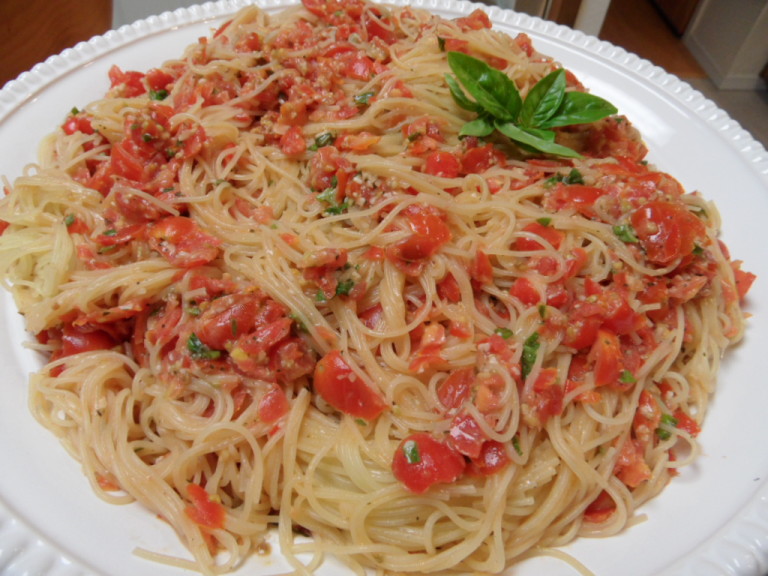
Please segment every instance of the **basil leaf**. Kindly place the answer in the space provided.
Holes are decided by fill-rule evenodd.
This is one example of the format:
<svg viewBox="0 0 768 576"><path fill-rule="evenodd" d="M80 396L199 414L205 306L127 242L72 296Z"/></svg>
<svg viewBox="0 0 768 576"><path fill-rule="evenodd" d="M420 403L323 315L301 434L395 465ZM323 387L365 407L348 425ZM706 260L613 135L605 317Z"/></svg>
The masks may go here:
<svg viewBox="0 0 768 576"><path fill-rule="evenodd" d="M501 123L497 122L495 125L497 130L512 140L525 145L536 150L550 154L573 158L582 158L578 152L549 140L546 140L518 127L511 123Z"/></svg>
<svg viewBox="0 0 768 576"><path fill-rule="evenodd" d="M466 136L485 137L491 134L495 128L493 123L483 116L481 116L476 119L465 124L462 128L459 134L460 137Z"/></svg>
<svg viewBox="0 0 768 576"><path fill-rule="evenodd" d="M625 243L638 243L639 241L631 224L625 224L621 225L613 225L613 233L621 240Z"/></svg>
<svg viewBox="0 0 768 576"><path fill-rule="evenodd" d="M464 109L478 113L484 112L482 106L468 98L461 88L457 80L452 76L446 74L445 78L450 90L451 94L458 106Z"/></svg>
<svg viewBox="0 0 768 576"><path fill-rule="evenodd" d="M448 59L449 66L463 86L488 113L501 120L513 121L517 118L522 104L522 100L514 82L502 72L493 68L484 62L475 58L459 52L448 52Z"/></svg>
<svg viewBox="0 0 768 576"><path fill-rule="evenodd" d="M536 128L540 126L555 115L562 103L566 92L566 77L564 69L558 69L543 78L529 91L521 108L519 123L522 127Z"/></svg>
<svg viewBox="0 0 768 576"><path fill-rule="evenodd" d="M559 108L554 116L540 125L541 128L549 128L594 122L618 112L615 106L598 96L582 92L573 91L566 93Z"/></svg>
<svg viewBox="0 0 768 576"><path fill-rule="evenodd" d="M539 336L539 332L534 332L525 340L521 358L521 370L523 378L527 378L535 363L539 348L540 348Z"/></svg>

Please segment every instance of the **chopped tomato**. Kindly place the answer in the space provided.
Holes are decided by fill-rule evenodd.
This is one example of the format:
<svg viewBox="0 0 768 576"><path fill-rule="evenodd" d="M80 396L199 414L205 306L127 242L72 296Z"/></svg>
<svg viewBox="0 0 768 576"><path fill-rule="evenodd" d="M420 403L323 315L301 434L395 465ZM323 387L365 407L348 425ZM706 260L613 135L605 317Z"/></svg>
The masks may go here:
<svg viewBox="0 0 768 576"><path fill-rule="evenodd" d="M661 410L654 396L647 390L642 390L640 397L638 407L633 420L633 431L637 439L644 444L650 442L653 438L656 430L659 426L661 419Z"/></svg>
<svg viewBox="0 0 768 576"><path fill-rule="evenodd" d="M403 440L397 448L394 454L392 465L394 475L409 491L419 494L426 492L430 487L436 484L455 482L463 473L466 465L464 458L457 450L447 443L439 440L424 432L414 434Z"/></svg>
<svg viewBox="0 0 768 576"><path fill-rule="evenodd" d="M260 298L253 294L231 294L213 300L210 304L197 319L195 332L203 344L214 350L224 350L228 343L236 341L241 335L251 332L256 326L258 320L273 321L286 316L283 307L273 306L269 312L261 311L262 303ZM265 304L263 308L268 308L269 304Z"/></svg>
<svg viewBox="0 0 768 576"><path fill-rule="evenodd" d="M450 152L438 150L431 153L427 156L423 170L424 173L439 177L452 178L456 178L459 174L461 170L461 165L460 161L456 155Z"/></svg>
<svg viewBox="0 0 768 576"><path fill-rule="evenodd" d="M273 424L289 412L290 406L285 392L281 386L277 385L272 385L259 402L258 409L259 419L268 424Z"/></svg>
<svg viewBox="0 0 768 576"><path fill-rule="evenodd" d="M533 393L531 398L526 399L526 403L531 407L539 425L544 425L550 417L560 415L563 410L564 389L558 382L558 369L550 367L542 369L537 377L533 387Z"/></svg>
<svg viewBox="0 0 768 576"><path fill-rule="evenodd" d="M476 253L474 258L470 264L469 271L470 275L473 280L481 285L491 284L494 278L493 267L489 256L484 251L479 249Z"/></svg>
<svg viewBox="0 0 768 576"><path fill-rule="evenodd" d="M212 261L218 256L220 240L201 230L196 222L190 218L179 216L170 216L158 221L149 228L149 242L150 246L168 260L172 265L184 268L189 268L202 265Z"/></svg>
<svg viewBox="0 0 768 576"><path fill-rule="evenodd" d="M462 454L471 458L476 458L480 456L483 444L487 439L487 437L478 423L472 415L465 412L463 412L454 417L449 432L449 438L451 445Z"/></svg>
<svg viewBox="0 0 768 576"><path fill-rule="evenodd" d="M706 242L706 230L702 221L682 204L660 201L652 201L643 205L632 213L630 218L633 227L647 258L651 262L664 266L668 265L677 260L691 256L698 242Z"/></svg>
<svg viewBox="0 0 768 576"><path fill-rule="evenodd" d="M535 285L529 278L525 277L517 278L510 288L510 294L517 299L523 304L527 306L532 306L542 301L542 297Z"/></svg>
<svg viewBox="0 0 768 576"><path fill-rule="evenodd" d="M88 327L81 327L70 325L66 325L63 329L61 338L62 344L60 352L54 356L58 357L67 357L74 354L99 350L107 350L116 346L117 342L110 334L102 330Z"/></svg>
<svg viewBox="0 0 768 576"><path fill-rule="evenodd" d="M298 126L291 126L286 133L281 136L280 141L280 147L283 153L293 156L303 154L307 148L307 144L300 127Z"/></svg>
<svg viewBox="0 0 768 576"><path fill-rule="evenodd" d="M740 268L740 262L734 262L732 264L734 271L735 282L739 299L741 302L745 299L748 292L756 278L756 275L750 272L744 271Z"/></svg>
<svg viewBox="0 0 768 576"><path fill-rule="evenodd" d="M538 236L550 244L557 250L560 246L564 237L563 232L558 230L551 226L546 225L539 222L532 222L524 227L521 231ZM513 244L513 250L527 251L540 250L544 248L542 244L534 238L519 236Z"/></svg>
<svg viewBox="0 0 768 576"><path fill-rule="evenodd" d="M375 420L387 407L386 403L383 398L360 377L350 366L338 350L333 350L318 361L314 373L314 389L325 401L338 410L349 415L367 420Z"/></svg>
<svg viewBox="0 0 768 576"><path fill-rule="evenodd" d="M585 521L595 523L601 523L607 520L617 509L616 503L607 491L603 490L587 507L584 513Z"/></svg>
<svg viewBox="0 0 768 576"><path fill-rule="evenodd" d="M459 408L464 402L470 398L472 389L475 379L475 371L474 367L460 368L450 373L448 377L438 386L437 391L438 398L441 404L448 410Z"/></svg>
<svg viewBox="0 0 768 576"><path fill-rule="evenodd" d="M691 417L680 409L677 409L673 414L673 416L677 422L676 427L687 432L694 437L700 433L700 427L696 421Z"/></svg>
<svg viewBox="0 0 768 576"><path fill-rule="evenodd" d="M651 471L643 456L643 448L640 442L637 440L628 439L623 445L614 469L614 473L627 487L634 488L651 477Z"/></svg>
<svg viewBox="0 0 768 576"><path fill-rule="evenodd" d="M464 31L473 30L490 29L492 25L490 18L482 9L476 9L467 16L457 18L456 21L457 25Z"/></svg>
<svg viewBox="0 0 768 576"><path fill-rule="evenodd" d="M556 185L550 194L546 201L546 205L552 209L559 211L565 209L572 209L586 217L591 218L596 216L593 206L598 199L607 193L607 190L591 186L576 184L564 184L561 182Z"/></svg>
<svg viewBox="0 0 768 576"><path fill-rule="evenodd" d="M108 75L111 82L111 88L118 91L118 96L129 98L135 97L145 93L147 88L143 85L144 74L136 71L123 71L117 65L113 65L109 70Z"/></svg>
<svg viewBox="0 0 768 576"><path fill-rule="evenodd" d="M403 211L413 233L409 237L387 247L387 257L397 265L403 264L402 268L406 273L418 275L425 260L437 252L452 236L450 229L444 219L442 213L433 208L418 204L413 204ZM409 263L416 263L415 267L408 267Z"/></svg>
<svg viewBox="0 0 768 576"><path fill-rule="evenodd" d="M211 529L223 529L225 525L226 515L226 511L223 505L212 497L204 488L196 484L189 484L187 488L187 493L192 503L185 508L185 512L189 518L199 525Z"/></svg>
<svg viewBox="0 0 768 576"><path fill-rule="evenodd" d="M504 162L506 158L503 152L497 149L491 144L487 144L483 146L470 147L462 156L461 161L462 174L481 174L493 166Z"/></svg>
<svg viewBox="0 0 768 576"><path fill-rule="evenodd" d="M469 465L468 472L475 475L486 476L492 475L504 469L510 464L511 460L507 446L495 440L488 440L483 443L478 456L471 459Z"/></svg>
<svg viewBox="0 0 768 576"><path fill-rule="evenodd" d="M443 300L453 303L458 303L461 299L461 292L460 287L453 274L448 273L443 279L439 281L436 288L439 297Z"/></svg>
<svg viewBox="0 0 768 576"><path fill-rule="evenodd" d="M594 364L594 371L595 385L600 386L617 384L623 369L623 365L621 347L619 340L615 333L609 330L601 329L597 331L597 335L590 351L589 358Z"/></svg>

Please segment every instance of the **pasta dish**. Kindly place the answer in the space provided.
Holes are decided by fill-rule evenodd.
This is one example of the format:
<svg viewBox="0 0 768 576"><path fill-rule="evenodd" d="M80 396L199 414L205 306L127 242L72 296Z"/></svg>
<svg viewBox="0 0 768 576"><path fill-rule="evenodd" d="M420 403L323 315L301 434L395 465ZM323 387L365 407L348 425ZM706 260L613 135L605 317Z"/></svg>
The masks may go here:
<svg viewBox="0 0 768 576"><path fill-rule="evenodd" d="M500 573L515 563L582 537L615 535L637 521L637 510L698 455L697 441L724 352L744 336L743 301L754 279L719 239L720 221L716 206L644 160L648 150L631 122L551 58L538 52L528 36L498 33L482 9L450 21L418 9L350 0L306 0L273 16L251 5L174 59L143 72L112 67L105 96L62 112L63 122L41 145L38 162L6 186L0 205L0 271L46 364L30 378L30 407L36 419L59 438L101 498L115 504L138 502L171 526L190 553L185 559L137 549L146 558L209 574L229 573L266 548L267 533L276 529L282 553L298 574L311 574L332 554L358 573Z"/></svg>

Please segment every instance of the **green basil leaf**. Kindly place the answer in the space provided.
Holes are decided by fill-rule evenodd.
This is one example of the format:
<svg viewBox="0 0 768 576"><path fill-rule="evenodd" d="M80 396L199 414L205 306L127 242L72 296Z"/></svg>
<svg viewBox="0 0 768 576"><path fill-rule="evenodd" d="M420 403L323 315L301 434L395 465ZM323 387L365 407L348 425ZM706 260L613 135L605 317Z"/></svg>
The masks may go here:
<svg viewBox="0 0 768 576"><path fill-rule="evenodd" d="M495 130L493 122L484 116L481 116L476 119L465 124L458 135L462 137L466 136L485 137L491 134Z"/></svg>
<svg viewBox="0 0 768 576"><path fill-rule="evenodd" d="M461 88L457 80L452 76L446 74L445 78L450 90L451 94L458 106L462 108L473 112L482 113L484 109L479 104L469 99Z"/></svg>
<svg viewBox="0 0 768 576"><path fill-rule="evenodd" d="M509 122L505 123L496 122L495 126L497 130L512 140L535 150L550 154L573 158L582 158L579 153L567 147L558 144L553 141L544 139L538 136L520 128Z"/></svg>
<svg viewBox="0 0 768 576"><path fill-rule="evenodd" d="M555 115L562 103L566 92L566 77L564 69L558 69L543 78L530 90L525 99L521 109L519 123L522 127L533 128L539 127Z"/></svg>
<svg viewBox="0 0 768 576"><path fill-rule="evenodd" d="M594 122L618 112L617 108L609 102L597 96L582 92L572 91L566 93L560 106L555 115L540 125L541 128L549 128Z"/></svg>
<svg viewBox="0 0 768 576"><path fill-rule="evenodd" d="M534 332L525 340L521 358L521 370L523 378L527 378L535 363L540 345L539 336L539 332Z"/></svg>
<svg viewBox="0 0 768 576"><path fill-rule="evenodd" d="M448 52L448 62L452 70L463 86L488 113L500 120L513 121L517 118L522 104L522 100L514 82L502 72L493 68L486 63L471 56L458 52Z"/></svg>

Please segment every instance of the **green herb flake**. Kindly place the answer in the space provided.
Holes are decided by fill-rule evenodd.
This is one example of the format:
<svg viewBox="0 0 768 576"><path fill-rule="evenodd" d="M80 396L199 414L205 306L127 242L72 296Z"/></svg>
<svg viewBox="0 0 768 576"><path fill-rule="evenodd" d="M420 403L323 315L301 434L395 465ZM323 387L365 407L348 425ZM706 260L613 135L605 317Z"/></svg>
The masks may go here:
<svg viewBox="0 0 768 576"><path fill-rule="evenodd" d="M523 453L520 443L519 437L516 434L512 439L512 443L513 447L518 455L522 457Z"/></svg>
<svg viewBox="0 0 768 576"><path fill-rule="evenodd" d="M166 89L161 89L159 90L149 90L149 98L153 100L160 101L164 100L168 97L169 93Z"/></svg>
<svg viewBox="0 0 768 576"><path fill-rule="evenodd" d="M678 424L678 420L670 414L662 414L660 422L662 425L655 430L656 435L662 440L666 440L670 438L672 434L665 426L667 427L676 428Z"/></svg>
<svg viewBox="0 0 768 576"><path fill-rule="evenodd" d="M195 333L192 333L187 340L187 349L192 357L196 359L206 359L210 360L217 359L221 356L221 351L211 349L203 343Z"/></svg>
<svg viewBox="0 0 768 576"><path fill-rule="evenodd" d="M117 235L117 230L115 229L107 229L109 230L105 230L103 233L104 236L113 237Z"/></svg>
<svg viewBox="0 0 768 576"><path fill-rule="evenodd" d="M619 378L620 382L627 384L632 384L637 382L635 377L631 371L624 369L621 374Z"/></svg>
<svg viewBox="0 0 768 576"><path fill-rule="evenodd" d="M536 220L536 222L537 222L543 226L547 227L551 224L552 220L550 217L543 217Z"/></svg>
<svg viewBox="0 0 768 576"><path fill-rule="evenodd" d="M546 319L548 309L546 304L539 304L538 307L538 312L541 319L544 320Z"/></svg>
<svg viewBox="0 0 768 576"><path fill-rule="evenodd" d="M331 132L324 132L315 137L314 143L309 146L309 150L315 151L319 149L324 147L333 145L337 138L335 134Z"/></svg>
<svg viewBox="0 0 768 576"><path fill-rule="evenodd" d="M445 52L446 43L446 39L443 37L437 37L438 46L441 52Z"/></svg>
<svg viewBox="0 0 768 576"><path fill-rule="evenodd" d="M624 224L622 225L617 225L613 226L613 233L621 240L626 243L638 243L639 241L636 235L633 227L629 224Z"/></svg>
<svg viewBox="0 0 768 576"><path fill-rule="evenodd" d="M421 462L421 458L419 448L417 442L414 440L406 440L404 444L402 449L405 456L406 460L409 464L417 464Z"/></svg>
<svg viewBox="0 0 768 576"><path fill-rule="evenodd" d="M521 369L523 378L527 378L531 371L535 363L540 345L539 336L539 332L534 332L525 340L521 358Z"/></svg>
<svg viewBox="0 0 768 576"><path fill-rule="evenodd" d="M65 216L64 222L66 227L70 227L74 224L76 219L75 215L71 214L69 214Z"/></svg>
<svg viewBox="0 0 768 576"><path fill-rule="evenodd" d="M338 295L349 295L351 291L355 284L354 280L345 280L338 282L335 293Z"/></svg>
<svg viewBox="0 0 768 576"><path fill-rule="evenodd" d="M512 337L513 336L513 332L512 330L508 328L501 327L494 330L494 333L500 336L504 339L506 340Z"/></svg>
<svg viewBox="0 0 768 576"><path fill-rule="evenodd" d="M142 140L146 143L152 142L151 141L155 138L150 134L146 133L142 135Z"/></svg>
<svg viewBox="0 0 768 576"><path fill-rule="evenodd" d="M377 94L373 91L368 91L370 92L365 92L354 96L353 99L357 106L369 106L371 99Z"/></svg>

